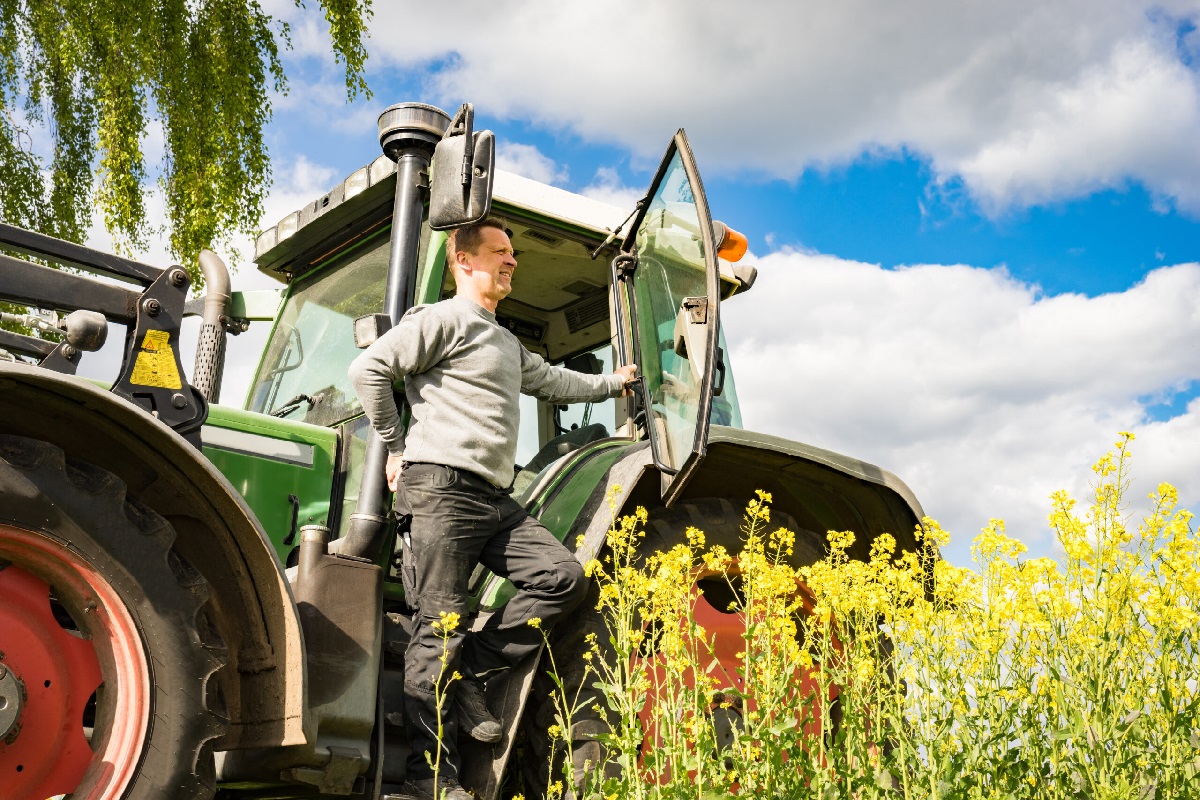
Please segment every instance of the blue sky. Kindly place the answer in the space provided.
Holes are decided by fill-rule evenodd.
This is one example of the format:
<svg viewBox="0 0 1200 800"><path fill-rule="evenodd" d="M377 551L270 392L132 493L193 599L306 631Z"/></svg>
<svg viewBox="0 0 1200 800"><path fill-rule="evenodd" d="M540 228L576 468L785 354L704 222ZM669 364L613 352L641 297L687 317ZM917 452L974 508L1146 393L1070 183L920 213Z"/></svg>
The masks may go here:
<svg viewBox="0 0 1200 800"><path fill-rule="evenodd" d="M1090 468L1124 429L1136 433L1134 503L1159 481L1175 482L1189 505L1200 507L1200 265L1200 1L1014 0L1004 2L846 0L837 4L756 0L731 10L716 2L610 0L585 4L527 0L507 3L399 4L378 2L368 48L372 99L347 104L318 15L272 0L266 10L292 23L294 48L286 57L292 91L279 99L268 135L276 174L263 226L312 199L379 154L374 119L389 102L418 99L452 110L465 100L476 104L478 126L495 130L503 167L631 208L676 127L688 129L715 215L748 234L760 284L724 312L747 427L802 440L869 460L900 475L955 537L947 555L967 562L970 540L991 517L1002 517L1035 554L1055 554L1045 522L1050 491L1063 488L1085 496ZM248 243L235 243L235 260L247 261ZM238 277L246 287L258 279L248 267Z"/></svg>
<svg viewBox="0 0 1200 800"><path fill-rule="evenodd" d="M920 263L967 264L992 267L1005 266L1014 276L1040 285L1046 293L1079 292L1090 295L1123 290L1159 265L1200 259L1200 228L1193 217L1156 211L1145 190L1136 186L1123 190L1109 190L1085 197L988 218L969 199L947 200L931 191L928 165L906 153L886 158L865 158L841 169L807 174L795 183L773 182L755 185L733 180L716 180L709 189L714 202L739 207L739 221L755 238L756 250L762 251L769 243L794 243L817 250L890 267Z"/></svg>

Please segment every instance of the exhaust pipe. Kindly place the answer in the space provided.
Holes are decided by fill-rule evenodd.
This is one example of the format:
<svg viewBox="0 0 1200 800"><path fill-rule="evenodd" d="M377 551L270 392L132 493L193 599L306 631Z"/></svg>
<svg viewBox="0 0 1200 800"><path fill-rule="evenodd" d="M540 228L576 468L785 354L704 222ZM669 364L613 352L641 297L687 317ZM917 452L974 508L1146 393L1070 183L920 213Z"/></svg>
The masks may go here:
<svg viewBox="0 0 1200 800"><path fill-rule="evenodd" d="M389 264L385 294L385 311L394 325L412 305L413 282L423 214L426 176L435 147L450 123L450 116L437 107L416 103L404 103L391 106L382 113L378 121L380 144L385 154L396 163L396 182ZM373 428L369 434L356 510L346 536L330 545L331 552L374 560L378 557L387 533L389 505L384 466L388 455L386 447Z"/></svg>
<svg viewBox="0 0 1200 800"><path fill-rule="evenodd" d="M202 321L195 362L195 373L192 385L210 403L218 403L226 349L226 324L231 295L231 282L228 268L217 254L207 249L202 249L199 256L199 264L207 289L203 302Z"/></svg>

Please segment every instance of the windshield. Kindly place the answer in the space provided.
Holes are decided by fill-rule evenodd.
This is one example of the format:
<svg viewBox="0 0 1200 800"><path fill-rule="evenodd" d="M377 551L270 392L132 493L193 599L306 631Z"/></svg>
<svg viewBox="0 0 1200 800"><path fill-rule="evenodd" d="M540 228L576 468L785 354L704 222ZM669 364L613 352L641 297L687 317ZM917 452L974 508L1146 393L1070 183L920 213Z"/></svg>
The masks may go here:
<svg viewBox="0 0 1200 800"><path fill-rule="evenodd" d="M318 271L315 275L300 280L289 294L267 347L251 396L248 410L321 425L334 425L360 412L361 408L348 379L348 366L360 352L354 345L353 322L357 317L383 311L389 244L386 234L380 234L350 254L338 265Z"/></svg>

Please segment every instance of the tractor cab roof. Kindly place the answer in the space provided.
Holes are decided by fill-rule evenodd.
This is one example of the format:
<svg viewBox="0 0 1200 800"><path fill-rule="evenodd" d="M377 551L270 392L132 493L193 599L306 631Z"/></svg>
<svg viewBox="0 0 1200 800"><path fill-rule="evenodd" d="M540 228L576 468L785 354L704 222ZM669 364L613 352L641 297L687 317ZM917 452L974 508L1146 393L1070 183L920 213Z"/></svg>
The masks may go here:
<svg viewBox="0 0 1200 800"><path fill-rule="evenodd" d="M492 212L508 228L521 269L512 294L502 302L498 311L526 346L555 361L599 346L609 338L610 311L608 298L609 262L621 242L612 242L604 255L592 259L592 253L629 215L629 211L507 172L495 172ZM370 239L371 261L385 265L389 246L375 236L390 224L395 192L395 165L383 156L352 174L326 194L283 218L278 224L258 235L255 260L260 271L284 283L306 275L324 264L347 264L332 257L356 251L356 244ZM442 297L454 294L453 273L446 270L440 292Z"/></svg>
<svg viewBox="0 0 1200 800"><path fill-rule="evenodd" d="M324 195L287 215L275 225L261 232L256 240L255 261L260 271L281 281L305 272L319 261L336 239L352 238L375 230L389 222L395 184L395 164L384 155L354 172ZM624 209L511 173L496 170L492 210L515 229L514 238L529 232L522 223L537 222L539 229L549 225L565 236L587 240L606 236L627 217L631 209ZM553 233L541 229L530 237L552 245Z"/></svg>

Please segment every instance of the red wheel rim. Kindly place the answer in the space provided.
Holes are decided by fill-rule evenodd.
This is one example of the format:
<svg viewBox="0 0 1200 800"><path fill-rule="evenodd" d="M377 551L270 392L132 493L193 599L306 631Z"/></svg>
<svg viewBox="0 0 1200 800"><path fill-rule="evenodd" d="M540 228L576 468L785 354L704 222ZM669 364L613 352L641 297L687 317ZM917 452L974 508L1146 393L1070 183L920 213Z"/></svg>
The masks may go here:
<svg viewBox="0 0 1200 800"><path fill-rule="evenodd" d="M717 608L700 586L701 581L712 578L736 577L743 573L736 557L728 564L722 573L702 568L693 574L692 595L692 617L713 643L713 651L717 664L716 669L724 676L728 690L744 691L743 680L738 674L738 668L743 664L737 653L746 647L743 637L746 626L745 616L740 612ZM648 694L639 716L645 736L643 743L643 756L654 744L657 727L652 712L655 696L653 688ZM801 694L816 696L820 690L813 676L813 670L796 665L795 682ZM642 667L657 673L651 680L652 685L660 685L665 676L660 655L639 658ZM800 612L805 615L811 614L815 603L812 595L805 583L797 578L795 591L801 601ZM738 725L744 711L739 704L726 711L731 725ZM810 735L815 735L820 729L810 720L803 726ZM839 692L836 688L826 697L826 702L832 702ZM685 677L684 682L690 687L694 687L694 676ZM750 710L756 706L752 696L749 701Z"/></svg>
<svg viewBox="0 0 1200 800"><path fill-rule="evenodd" d="M75 800L97 800L120 797L135 775L146 738L150 695L149 669L134 620L112 586L76 550L29 530L0 525L0 557L10 565L0 571L0 628L4 633L0 663L23 685L21 714L0 745L0 783L15 800L38 800L70 792ZM94 691L96 698L95 720L90 743L83 726L83 711ZM52 612L51 594L66 611L79 630L66 630Z"/></svg>

